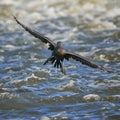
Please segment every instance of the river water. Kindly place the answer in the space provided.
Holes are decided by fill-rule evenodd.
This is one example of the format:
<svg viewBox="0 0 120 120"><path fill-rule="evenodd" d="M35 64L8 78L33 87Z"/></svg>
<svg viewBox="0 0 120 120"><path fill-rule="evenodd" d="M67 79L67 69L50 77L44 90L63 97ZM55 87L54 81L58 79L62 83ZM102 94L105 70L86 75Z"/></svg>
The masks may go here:
<svg viewBox="0 0 120 120"><path fill-rule="evenodd" d="M0 3L0 120L120 120L120 49L120 0L46 0L1 0ZM49 64L45 66L43 64L46 59L51 55L51 51L47 51L47 46L37 39L33 37L18 25L12 17L12 14L16 15L21 22L30 27L37 30L51 39L55 42L62 41L65 48L83 56L92 61L113 71L113 73L107 73L103 71L89 67L71 59L70 61L64 61L64 65L67 73L67 75L62 75L59 69L54 68L53 66Z"/></svg>

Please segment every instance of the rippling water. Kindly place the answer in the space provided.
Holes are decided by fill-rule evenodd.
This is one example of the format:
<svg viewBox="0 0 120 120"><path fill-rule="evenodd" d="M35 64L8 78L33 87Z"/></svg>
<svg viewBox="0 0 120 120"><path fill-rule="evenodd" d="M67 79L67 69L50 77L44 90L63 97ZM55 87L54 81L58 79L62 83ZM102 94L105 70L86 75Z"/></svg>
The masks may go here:
<svg viewBox="0 0 120 120"><path fill-rule="evenodd" d="M23 0L19 1L13 0L1 0L0 5L0 77L0 119L3 120L75 120L120 120L120 55L120 1L118 0L68 0L50 0L49 2L46 0ZM65 48L88 58L96 63L114 71L113 73L109 74L103 71L96 69L92 69L73 60L63 62L65 67L66 67L67 75L65 76L61 74L60 70L54 69L52 65L48 65L44 66L43 63L51 53L47 50L47 46L45 45L39 40L33 37L21 28L12 18L12 14L15 14L20 21L44 34L50 38L55 42L59 41L59 40L63 42Z"/></svg>

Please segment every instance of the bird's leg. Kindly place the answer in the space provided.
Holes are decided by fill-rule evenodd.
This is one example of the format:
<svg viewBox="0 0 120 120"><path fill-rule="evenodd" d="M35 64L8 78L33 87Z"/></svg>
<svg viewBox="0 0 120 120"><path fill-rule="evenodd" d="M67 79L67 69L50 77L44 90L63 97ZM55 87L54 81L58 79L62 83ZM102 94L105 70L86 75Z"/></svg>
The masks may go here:
<svg viewBox="0 0 120 120"><path fill-rule="evenodd" d="M63 66L61 60L60 62L60 67L61 71L65 76L66 74L66 72Z"/></svg>

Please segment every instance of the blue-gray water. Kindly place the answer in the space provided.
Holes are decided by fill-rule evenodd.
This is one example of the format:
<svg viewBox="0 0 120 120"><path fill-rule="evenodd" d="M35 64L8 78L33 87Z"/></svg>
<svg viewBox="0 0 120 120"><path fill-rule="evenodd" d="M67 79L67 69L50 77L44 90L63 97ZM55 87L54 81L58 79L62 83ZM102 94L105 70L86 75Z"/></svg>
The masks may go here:
<svg viewBox="0 0 120 120"><path fill-rule="evenodd" d="M48 0L22 0L18 1L14 0L1 0L0 3L0 120L120 120L120 48L120 0ZM66 69L67 75L65 76L61 74L60 70L54 69L52 65L43 65L44 61L50 56L51 52L47 50L47 46L40 41L29 34L16 23L12 17L12 14L16 15L21 22L37 30L51 39L55 42L62 41L65 48L83 56L100 65L106 67L114 72L110 74L100 70L91 68L73 60L63 62Z"/></svg>

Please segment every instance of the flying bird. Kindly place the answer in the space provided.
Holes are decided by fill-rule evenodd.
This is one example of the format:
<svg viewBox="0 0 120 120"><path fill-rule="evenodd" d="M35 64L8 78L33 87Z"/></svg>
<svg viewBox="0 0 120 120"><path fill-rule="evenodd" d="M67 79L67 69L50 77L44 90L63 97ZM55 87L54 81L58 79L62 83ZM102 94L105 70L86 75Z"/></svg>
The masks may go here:
<svg viewBox="0 0 120 120"><path fill-rule="evenodd" d="M59 68L60 68L61 72L64 74L66 74L66 72L64 68L62 62L63 64L64 59L69 60L71 58L77 61L80 61L81 63L93 68L98 68L102 70L108 72L112 72L106 68L105 68L94 63L86 59L78 54L68 51L62 48L62 43L60 41L56 43L55 44L52 40L45 36L41 34L37 31L30 28L23 24L14 16L13 17L17 23L21 26L28 32L35 37L41 40L42 42L47 44L48 43L49 45L48 50L51 50L52 52L51 56L43 63L44 65L50 62L52 63L50 64L54 64L54 67Z"/></svg>

